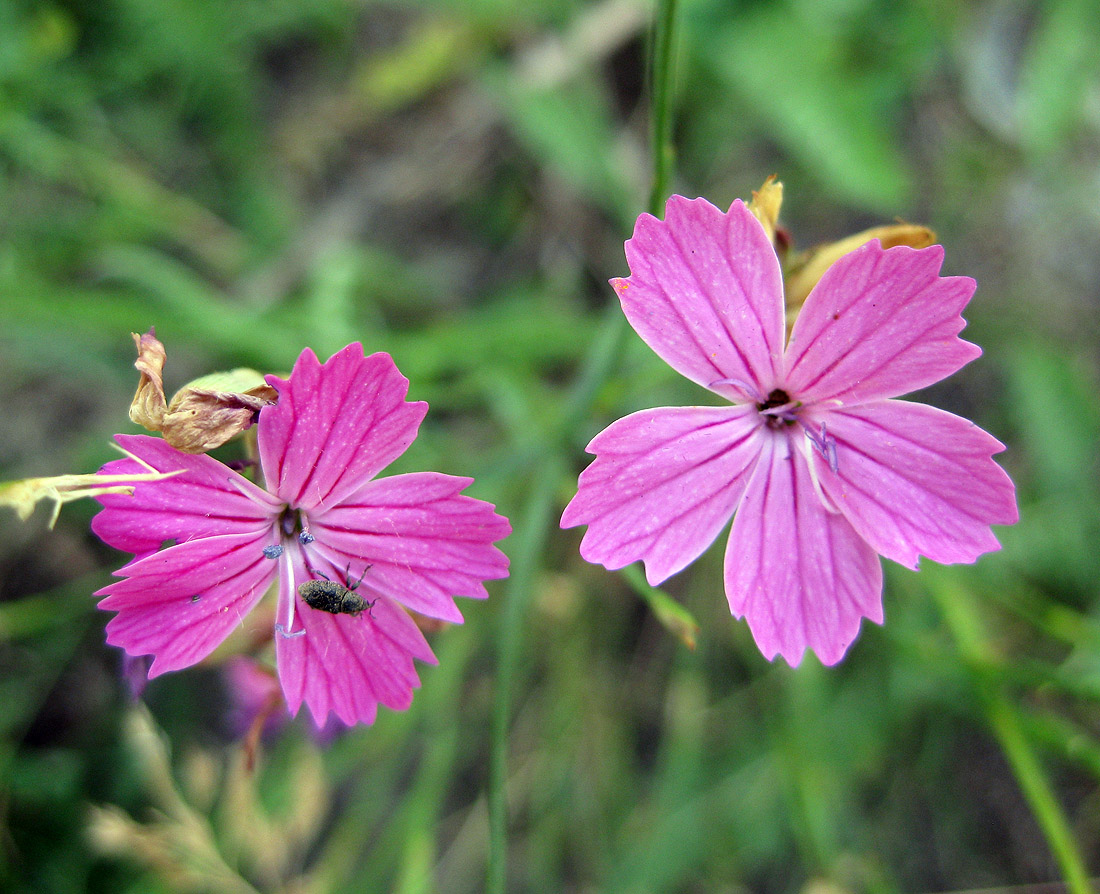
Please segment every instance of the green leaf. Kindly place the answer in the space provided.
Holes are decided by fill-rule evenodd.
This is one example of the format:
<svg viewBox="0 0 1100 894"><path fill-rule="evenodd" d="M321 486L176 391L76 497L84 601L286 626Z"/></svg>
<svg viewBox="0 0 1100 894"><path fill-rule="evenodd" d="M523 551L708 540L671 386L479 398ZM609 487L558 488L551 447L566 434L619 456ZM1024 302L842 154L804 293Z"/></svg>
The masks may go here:
<svg viewBox="0 0 1100 894"><path fill-rule="evenodd" d="M719 80L738 94L749 106L755 122L730 122L731 127L750 126L775 138L841 197L881 213L896 214L912 196L912 176L899 149L897 129L890 105L890 91L883 91L880 71L860 69L842 53L840 42L831 34L814 30L813 23L801 21L787 8L767 5L727 25L698 35L705 48L702 58Z"/></svg>
<svg viewBox="0 0 1100 894"><path fill-rule="evenodd" d="M1063 146L1066 139L1079 127L1086 112L1086 103L1100 76L1100 56L1096 53L1100 40L1100 17L1095 3L1073 0L1069 2L1047 3L1044 15L1026 52L1019 75L1020 126L1023 142L1035 154L1046 155Z"/></svg>

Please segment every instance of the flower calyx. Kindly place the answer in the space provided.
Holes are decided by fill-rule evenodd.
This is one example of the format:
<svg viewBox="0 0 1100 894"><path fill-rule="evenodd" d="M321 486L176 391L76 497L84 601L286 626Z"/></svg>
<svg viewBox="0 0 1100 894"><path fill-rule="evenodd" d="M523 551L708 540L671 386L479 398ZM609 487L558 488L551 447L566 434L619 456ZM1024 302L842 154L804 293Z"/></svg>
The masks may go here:
<svg viewBox="0 0 1100 894"><path fill-rule="evenodd" d="M936 243L936 234L929 227L903 222L870 228L840 240L792 253L793 241L788 231L778 224L783 197L783 184L770 174L759 190L752 191L752 199L746 206L762 225L782 264L784 276L785 306L788 326L792 325L799 310L809 294L827 269L843 256L876 238L886 249L902 245L917 249L925 248Z"/></svg>

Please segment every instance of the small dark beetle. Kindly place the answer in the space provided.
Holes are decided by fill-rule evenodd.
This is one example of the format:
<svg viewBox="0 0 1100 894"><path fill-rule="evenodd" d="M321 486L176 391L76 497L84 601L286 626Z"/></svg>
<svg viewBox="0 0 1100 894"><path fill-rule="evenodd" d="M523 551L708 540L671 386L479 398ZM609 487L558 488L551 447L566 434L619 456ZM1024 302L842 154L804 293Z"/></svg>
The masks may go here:
<svg viewBox="0 0 1100 894"><path fill-rule="evenodd" d="M353 585L348 575L350 564L345 572L346 585L332 580L320 572L314 572L321 575L323 580L311 579L299 585L298 593L305 603L312 608L334 614L346 614L355 617L365 610L369 612L376 600L367 600L355 593L367 571L372 566L367 565L359 579Z"/></svg>

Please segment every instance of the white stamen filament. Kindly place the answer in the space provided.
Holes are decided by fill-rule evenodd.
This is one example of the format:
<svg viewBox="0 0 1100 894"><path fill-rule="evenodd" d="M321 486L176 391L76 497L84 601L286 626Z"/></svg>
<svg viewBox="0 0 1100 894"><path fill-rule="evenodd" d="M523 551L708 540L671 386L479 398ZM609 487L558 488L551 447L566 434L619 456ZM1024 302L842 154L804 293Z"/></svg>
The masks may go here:
<svg viewBox="0 0 1100 894"><path fill-rule="evenodd" d="M724 378L708 383L706 387L712 390L719 386L732 386L738 389L751 401L758 403L763 402L763 398L759 394L758 390L749 384L739 379L733 378Z"/></svg>
<svg viewBox="0 0 1100 894"><path fill-rule="evenodd" d="M226 480L231 487L253 502L267 510L281 511L286 506L283 502L258 486L238 475L230 475Z"/></svg>
<svg viewBox="0 0 1100 894"><path fill-rule="evenodd" d="M798 448L805 458L809 469L812 485L819 501L825 510L831 514L838 514L839 510L826 495L821 486L811 452L811 447L817 449L807 430L807 438L797 439Z"/></svg>
<svg viewBox="0 0 1100 894"><path fill-rule="evenodd" d="M802 405L801 401L792 400L780 405L759 410L762 415L767 415L788 422L794 422L797 418L795 411L799 409Z"/></svg>
<svg viewBox="0 0 1100 894"><path fill-rule="evenodd" d="M295 594L293 568L289 555L289 550L285 550L280 560L280 591L286 581L286 586L289 593L286 625L275 623L275 631L284 638L294 638L306 634L305 628L295 632L291 632L295 619Z"/></svg>

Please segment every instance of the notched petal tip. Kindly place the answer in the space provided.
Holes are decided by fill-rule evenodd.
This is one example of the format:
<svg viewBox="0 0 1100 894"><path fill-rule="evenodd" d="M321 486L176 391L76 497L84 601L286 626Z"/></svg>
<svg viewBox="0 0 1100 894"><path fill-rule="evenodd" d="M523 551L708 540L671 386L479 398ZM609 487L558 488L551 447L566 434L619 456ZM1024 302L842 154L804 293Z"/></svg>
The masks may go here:
<svg viewBox="0 0 1100 894"><path fill-rule="evenodd" d="M780 372L784 336L782 278L778 257L764 227L739 199L725 213L705 199L669 198L664 221L647 214L638 218L632 238L624 245L631 276L611 281L630 324L640 336L673 369L703 387L716 380L733 379L760 384L769 391Z"/></svg>
<svg viewBox="0 0 1100 894"><path fill-rule="evenodd" d="M427 410L427 403L407 400L409 382L388 354L380 351L365 357L358 341L337 352L322 365L310 348L303 351L286 381L270 375L266 381L280 393L278 403L264 411L257 435L260 458L268 486L289 504L308 510L338 504L373 478L412 445Z"/></svg>
<svg viewBox="0 0 1100 894"><path fill-rule="evenodd" d="M785 287L788 313L792 318L827 269L843 256L874 240L878 241L884 249L900 246L921 249L934 246L936 237L935 232L926 226L903 223L871 228L832 243L817 246L801 253L792 260L785 278Z"/></svg>
<svg viewBox="0 0 1100 894"><path fill-rule="evenodd" d="M981 354L976 347L958 337L966 324L962 314L977 285L970 277L939 275L945 253L940 245L917 249L902 245L886 249L875 239L843 255L824 272L799 313L788 340L786 387L804 401L853 405L897 397L944 379Z"/></svg>
<svg viewBox="0 0 1100 894"><path fill-rule="evenodd" d="M95 495L104 508L92 521L93 533L115 548L140 555L156 552L167 539L178 543L212 535L267 529L284 506L262 489L208 455L183 453L171 447L164 439L145 435L117 435L116 440L127 458L108 462L96 476L102 484L123 483L130 476L136 485L131 496L116 495L111 490Z"/></svg>
<svg viewBox="0 0 1100 894"><path fill-rule="evenodd" d="M920 555L942 564L971 563L983 554L1000 548L989 526L1014 523L1018 516L1013 481L991 457L1005 449L1000 442L969 421L924 404L892 400L834 412L830 416L829 431L838 440L845 458L838 475L822 476L822 487L851 524L878 553L915 571Z"/></svg>
<svg viewBox="0 0 1100 894"><path fill-rule="evenodd" d="M331 714L347 726L374 723L379 703L393 710L405 710L411 705L414 691L421 685L413 660L434 664L436 659L422 634L408 614L389 600L380 599L371 613L354 618L317 612L309 612L301 619L307 635L294 639L276 639L278 673L290 714L297 714L302 702L306 703L315 722L321 726Z"/></svg>
<svg viewBox="0 0 1100 894"><path fill-rule="evenodd" d="M758 455L757 424L750 410L742 407L686 407L646 410L621 419L595 437L588 448L598 456L580 476L577 492L562 514L561 527L588 525L579 550L586 561L615 570L642 559L648 582L655 585L684 568L706 549L732 517Z"/></svg>
<svg viewBox="0 0 1100 894"><path fill-rule="evenodd" d="M154 655L149 677L190 666L206 658L237 627L266 592L277 571L262 556L260 546L262 534L247 533L216 536L193 540L136 559L115 573L119 578L97 592L99 609L118 612L107 624L107 643L124 648L130 656Z"/></svg>
<svg viewBox="0 0 1100 894"><path fill-rule="evenodd" d="M363 587L420 613L459 624L463 618L454 603L454 597L487 598L484 582L508 576L508 556L492 545L512 532L508 520L495 512L494 505L459 493L470 480L436 473L422 472L380 478L369 483L341 506L331 508L313 527L318 539L329 551L325 557L340 569L348 559L372 563Z"/></svg>
<svg viewBox="0 0 1100 894"><path fill-rule="evenodd" d="M162 481L180 474L182 470L160 472L137 457L123 449L127 457L145 471L131 473L102 471L90 474L75 474L0 482L0 506L6 505L13 508L21 521L28 521L39 502L49 502L53 504L48 526L53 527L64 503L87 497L97 498L109 495L132 496L136 485L142 482Z"/></svg>
<svg viewBox="0 0 1100 894"><path fill-rule="evenodd" d="M825 511L816 496L809 468L802 453L772 445L768 458L762 459L748 487L733 524L725 556L725 585L731 611L735 617L744 617L761 652L770 660L780 654L793 668L809 648L827 665L838 662L858 635L863 617L881 624L882 567L877 555L843 516Z"/></svg>

